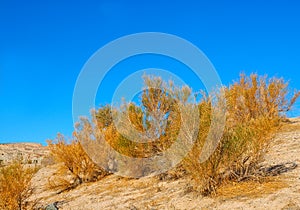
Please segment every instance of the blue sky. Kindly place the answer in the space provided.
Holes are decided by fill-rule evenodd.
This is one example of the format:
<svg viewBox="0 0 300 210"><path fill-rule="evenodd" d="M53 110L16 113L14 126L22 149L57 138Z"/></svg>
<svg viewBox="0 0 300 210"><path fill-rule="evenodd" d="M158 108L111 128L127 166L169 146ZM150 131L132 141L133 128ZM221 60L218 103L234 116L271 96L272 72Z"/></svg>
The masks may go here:
<svg viewBox="0 0 300 210"><path fill-rule="evenodd" d="M290 87L300 89L299 77L300 63L300 2L296 0L248 1L212 1L192 0L180 1L154 0L150 1L132 0L68 1L34 1L30 0L24 1L11 0L0 2L0 113L1 118L0 135L0 143L25 141L42 142L55 137L58 131L69 136L73 130L72 111L72 97L76 79L81 69L90 56L107 43L115 39L129 34L143 32L162 32L177 35L191 42L203 51L214 65L224 84L229 84L232 80L236 79L241 71L248 73L254 72L282 77L290 81ZM95 101L100 104L108 102L110 92L114 87L109 86L110 81L116 79L120 80L132 71L132 62L123 65L122 74L112 72L105 87L108 91ZM151 62L157 63L156 67L166 67L166 61L158 61L153 58L144 58L136 63L144 62L152 67ZM298 104L292 114L298 116L300 108ZM137 64L134 68L147 67L147 65ZM171 70L176 68L176 64L170 64ZM196 89L198 85L191 82L191 86Z"/></svg>

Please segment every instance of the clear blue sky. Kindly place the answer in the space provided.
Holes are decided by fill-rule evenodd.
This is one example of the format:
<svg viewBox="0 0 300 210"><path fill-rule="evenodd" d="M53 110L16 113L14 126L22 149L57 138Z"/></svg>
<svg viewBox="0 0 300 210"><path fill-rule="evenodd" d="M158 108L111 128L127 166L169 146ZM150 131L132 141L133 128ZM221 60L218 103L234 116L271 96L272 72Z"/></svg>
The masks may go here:
<svg viewBox="0 0 300 210"><path fill-rule="evenodd" d="M300 2L296 0L244 1L217 1L187 0L183 1L175 0L153 0L149 1L133 0L61 1L54 0L34 1L9 0L0 2L0 115L1 119L0 132L0 143L25 141L42 142L50 138L54 138L59 131L69 136L73 130L72 113L72 95L77 76L87 59L98 49L110 41L125 35L141 32L161 32L173 34L188 40L201 49L209 58L218 72L225 85L236 79L240 71L279 76L291 81L291 87L300 89L299 73L300 69ZM104 103L108 101L104 98L97 99L97 103ZM296 109L294 115L299 114ZM126 67L123 71L126 75Z"/></svg>

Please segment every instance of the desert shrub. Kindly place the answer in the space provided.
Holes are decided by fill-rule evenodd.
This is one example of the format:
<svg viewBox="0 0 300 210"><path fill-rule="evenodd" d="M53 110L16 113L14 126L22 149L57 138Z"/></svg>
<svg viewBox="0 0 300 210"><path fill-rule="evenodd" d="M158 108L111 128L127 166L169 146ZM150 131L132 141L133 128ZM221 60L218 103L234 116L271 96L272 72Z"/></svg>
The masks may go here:
<svg viewBox="0 0 300 210"><path fill-rule="evenodd" d="M30 182L34 174L36 173L37 169L30 167L26 167L22 165L21 160L14 160L10 165L0 168L0 209L14 210L19 209L31 209L33 204L30 204L27 200L33 192L31 187Z"/></svg>
<svg viewBox="0 0 300 210"><path fill-rule="evenodd" d="M174 129L180 121L180 114L176 108L179 97L186 97L185 101L190 93L189 88L177 89L171 84L166 84L160 77L151 77L145 76L144 78L145 86L141 96L141 104L138 105L134 103L124 103L120 109L113 108L109 106L105 106L98 109L95 113L96 121L98 128L105 139L114 149L123 154L128 156L141 158L155 155L167 149L174 141L177 136L178 130ZM114 121L113 123L113 118L118 120L118 126L117 128ZM182 94L185 90L186 95ZM140 132L135 136L134 136L137 132Z"/></svg>
<svg viewBox="0 0 300 210"><path fill-rule="evenodd" d="M228 180L234 180L239 181L251 178L268 145L268 143L274 133L278 128L281 120L285 117L285 112L289 110L299 96L300 92L297 92L288 100L288 84L281 79L274 78L267 80L267 77L258 77L255 73L248 77L242 74L239 81L227 88L225 86L219 94L223 94L226 100L226 121L223 135L214 153L204 162L200 162L199 158L211 124L212 110L220 105L220 103L211 103L211 97L204 97L199 104L200 116L200 127L197 141L191 153L185 159L183 163L184 167L194 178L195 188L205 195L208 195L215 192L217 187Z"/></svg>
<svg viewBox="0 0 300 210"><path fill-rule="evenodd" d="M143 161L123 162L124 166L118 165L117 160L122 157L111 151L115 150L125 156L133 157L137 159L146 159L147 157L158 156L176 143L176 152L168 156L172 165L177 162L171 159L183 158L188 145L192 142L194 144L190 152L178 166L178 174L189 174L193 178L194 188L204 195L209 195L215 192L220 185L229 180L243 181L252 177L273 134L279 127L287 112L293 105L299 96L300 92L296 92L292 95L289 94L288 85L283 79L260 77L255 74L248 76L242 74L239 80L228 87L222 87L214 93L207 94L200 92L194 102L192 96L195 95L189 87L176 87L173 82L166 83L159 77L144 76L145 86L141 95L141 100L139 104L126 102L118 108L107 105L91 112L92 119L83 118L77 123L73 141L68 145L60 135L56 144L49 143L50 150L57 162L62 163L62 175L69 173L72 178L72 183L64 178L60 179L58 183L65 188L70 188L88 180L96 180L98 176L104 176L108 172L130 171L136 173L138 177L151 174L146 168ZM206 150L213 147L214 151L209 157L205 157ZM218 143L219 134L224 122L224 131ZM89 150L90 157L84 152L83 147ZM177 177L176 170L172 170L172 177ZM103 143L109 144L112 148L102 147ZM221 118L225 114L225 121ZM200 129L194 129L196 125ZM101 165L101 169L96 165Z"/></svg>
<svg viewBox="0 0 300 210"><path fill-rule="evenodd" d="M59 190L59 192L66 190L72 189L81 184L85 182L91 182L96 181L100 179L107 174L107 173L94 163L86 153L82 147L80 142L75 138L68 143L62 135L58 134L55 142L48 140L48 147L50 151L51 156L58 165L59 168L56 172L55 176L49 178L48 185L49 188Z"/></svg>
<svg viewBox="0 0 300 210"><path fill-rule="evenodd" d="M145 76L144 78L145 86L141 96L141 104L129 103L124 103L119 109L106 106L99 108L95 113L96 123L101 133L112 147L119 152L125 155L133 157L148 157L162 152L172 144L177 136L176 129L173 128L177 126L175 122L180 122L180 113L178 113L176 108L179 97L188 97L183 95L183 90L187 91L186 95L190 94L187 89L175 89L173 85L164 83L160 77L149 77ZM112 118L117 119L118 126L113 122ZM134 136L137 132L139 132L138 136Z"/></svg>
<svg viewBox="0 0 300 210"><path fill-rule="evenodd" d="M272 119L284 116L286 112L290 110L293 105L296 101L300 94L300 92L295 92L293 96L288 100L289 93L288 86L288 82L286 82L281 78L272 78L268 79L267 76L260 77L256 74L251 74L248 78L245 74L241 74L238 82L236 82L228 88L226 88L226 98L228 106L228 111L234 119L244 122L262 117L267 117Z"/></svg>
<svg viewBox="0 0 300 210"><path fill-rule="evenodd" d="M129 174L136 173L137 177L149 174L147 167L141 167L144 163L140 161L130 163L122 161L115 161L123 158L108 150L106 152L100 143L104 141L110 145L112 149L125 156L141 159L157 155L169 148L177 138L181 121L181 114L179 111L179 102L186 104L192 91L187 87L177 88L171 83L167 84L158 77L150 77L144 76L145 86L142 92L140 104L130 103L125 102L121 107L115 108L108 105L100 107L98 110L93 110L91 114L92 116L91 121L86 118L82 118L76 127L76 137L84 146L84 148L89 150L89 154L96 163L100 165L106 170L110 172L116 172L124 170ZM123 162L123 166L115 164Z"/></svg>

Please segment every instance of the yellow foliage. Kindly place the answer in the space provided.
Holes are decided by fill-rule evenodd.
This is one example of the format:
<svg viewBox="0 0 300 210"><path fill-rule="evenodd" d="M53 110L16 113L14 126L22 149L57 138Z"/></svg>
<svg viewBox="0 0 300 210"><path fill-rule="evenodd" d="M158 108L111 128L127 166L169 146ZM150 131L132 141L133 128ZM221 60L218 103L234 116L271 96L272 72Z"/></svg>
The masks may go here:
<svg viewBox="0 0 300 210"><path fill-rule="evenodd" d="M29 204L26 200L32 193L32 189L30 185L30 182L37 169L35 168L24 167L21 163L21 160L15 160L14 162L7 166L0 168L0 209L13 210L20 209L30 209Z"/></svg>
<svg viewBox="0 0 300 210"><path fill-rule="evenodd" d="M49 189L58 189L62 191L66 190L71 189L85 182L92 182L98 180L107 174L107 173L94 163L86 153L83 149L79 141L74 140L69 144L67 144L64 138L61 134L58 134L55 144L51 141L48 141L48 147L50 151L50 154L58 165L59 169L57 171L56 176L49 178Z"/></svg>
<svg viewBox="0 0 300 210"><path fill-rule="evenodd" d="M194 177L195 189L200 191L203 195L208 195L212 193L216 193L216 189L227 180L238 180L248 179L255 172L257 165L266 149L271 138L274 132L278 130L280 123L284 118L286 113L291 107L299 96L299 92L297 92L288 100L288 92L287 88L288 84L281 79L272 78L267 81L267 77L259 77L255 74L248 76L242 74L239 81L235 83L228 88L224 87L220 94L225 94L226 104L226 121L224 133L216 149L206 162L200 163L199 158L204 143L211 124L211 111L212 107L218 107L218 103L211 104L211 97L204 97L199 105L200 113L200 126L198 138L194 148L187 158L182 162L186 170Z"/></svg>
<svg viewBox="0 0 300 210"><path fill-rule="evenodd" d="M246 180L254 173L263 153L266 149L273 134L280 126L287 112L300 96L300 92L296 92L289 99L288 84L283 79L260 77L255 73L248 76L241 74L240 79L228 87L223 87L217 93L203 94L198 102L192 101L192 90L188 87L176 87L173 82L166 83L159 77L144 76L145 87L141 95L141 104L128 103L124 102L123 106L119 108L113 108L109 106L102 107L92 113L92 123L87 119L82 119L78 125L75 134L75 140L67 145L60 135L56 144L49 143L49 147L53 156L58 163L63 163L60 172L63 178L58 179L56 186L60 185L64 188L71 188L87 180L92 181L97 180L98 175L105 176L104 170L116 172L120 169L115 160L111 151L93 151L98 158L97 162L105 164L103 170L95 165L83 150L81 144L91 145L101 139L110 144L113 149L126 156L138 158L145 158L157 155L171 147L181 133L181 142L177 145L178 154L184 153L187 143L196 133L192 130L186 130L185 125L191 125L196 115L199 123L199 131L196 135L196 141L191 151L178 167L178 174L182 173L182 167L193 177L195 189L206 195L215 194L218 187L227 181L235 181ZM207 138L210 131L211 145L217 141L219 129L211 130L213 117L223 111L226 117L224 131L222 136L214 151L207 161L200 162L199 158ZM133 163L126 163L126 170L144 170L143 168ZM69 182L64 177L68 172L72 178ZM199 115L195 113L191 107L198 107ZM183 116L182 107L189 111ZM140 171L135 171L142 175L148 172ZM114 118L118 121L117 126ZM225 98L226 103L221 98Z"/></svg>

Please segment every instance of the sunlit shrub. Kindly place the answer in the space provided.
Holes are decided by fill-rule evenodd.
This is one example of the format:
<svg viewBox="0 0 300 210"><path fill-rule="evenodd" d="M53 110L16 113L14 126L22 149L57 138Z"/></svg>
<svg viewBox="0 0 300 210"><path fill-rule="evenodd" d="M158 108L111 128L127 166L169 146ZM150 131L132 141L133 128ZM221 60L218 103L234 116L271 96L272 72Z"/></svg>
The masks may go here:
<svg viewBox="0 0 300 210"><path fill-rule="evenodd" d="M226 100L226 121L223 135L216 149L206 162L200 163L199 158L203 145L206 140L207 134L210 128L212 114L211 109L220 104L218 103L212 104L209 97L204 97L199 105L200 113L200 126L198 138L194 148L187 158L185 158L183 165L192 176L195 182L195 188L205 195L208 195L215 192L218 186L228 180L234 180L239 181L251 178L268 145L269 141L274 133L280 125L281 120L285 117L285 113L289 110L299 96L300 92L297 92L288 100L288 84L281 79L274 78L267 80L266 77L258 77L255 73L248 77L242 74L240 80L229 87L224 87L221 92Z"/></svg>
<svg viewBox="0 0 300 210"><path fill-rule="evenodd" d="M15 160L10 165L6 166L0 168L0 209L13 210L20 209L18 210L25 209L31 209L34 204L27 201L29 197L33 192L30 182L33 176L36 172L38 168L26 167L23 165L21 160Z"/></svg>
<svg viewBox="0 0 300 210"><path fill-rule="evenodd" d="M170 148L179 139L175 153L168 156L170 162L177 162L171 159L178 155L184 160L178 165L178 175L176 175L176 169L172 171L172 177L177 177L188 174L193 178L194 188L205 196L215 192L220 185L229 180L241 181L251 178L255 172L256 168L262 157L274 132L278 129L282 120L300 95L299 91L290 96L287 83L282 79L260 77L255 74L248 76L242 74L239 80L228 87L222 87L214 93L204 94L194 94L189 86L176 87L173 82L166 83L159 77L144 76L145 86L141 95L140 104L124 102L122 106L117 108L107 105L93 111L91 119L83 118L76 125L76 129L74 133L74 139L70 144L66 144L63 138L59 136L56 144L50 143L49 147L53 156L62 166L59 174L63 175L70 174L72 181L61 178L54 185L69 189L87 180L94 181L103 176L108 172L124 172L128 174L137 173L136 177L148 175L155 171L147 171L142 162L124 162L120 166L122 155L116 155L115 150L124 156L142 159L158 155ZM207 143L213 146L217 141L224 122L224 128L223 135L210 156L205 161L199 160L206 151L202 151ZM190 152L184 157L187 147L195 137L196 140ZM110 145L109 149L102 146L104 142ZM83 147L89 151L89 156L84 152ZM195 100L192 100L194 95L198 95ZM149 166L154 170L159 167ZM223 113L226 118L222 121Z"/></svg>
<svg viewBox="0 0 300 210"><path fill-rule="evenodd" d="M48 188L53 189L60 190L59 192L66 190L72 189L81 184L85 182L92 182L100 179L107 174L106 172L94 163L86 153L77 139L73 140L69 143L67 143L64 137L60 134L58 134L55 142L52 141L48 141L48 147L50 151L50 154L59 167L56 172L55 176L49 178Z"/></svg>

